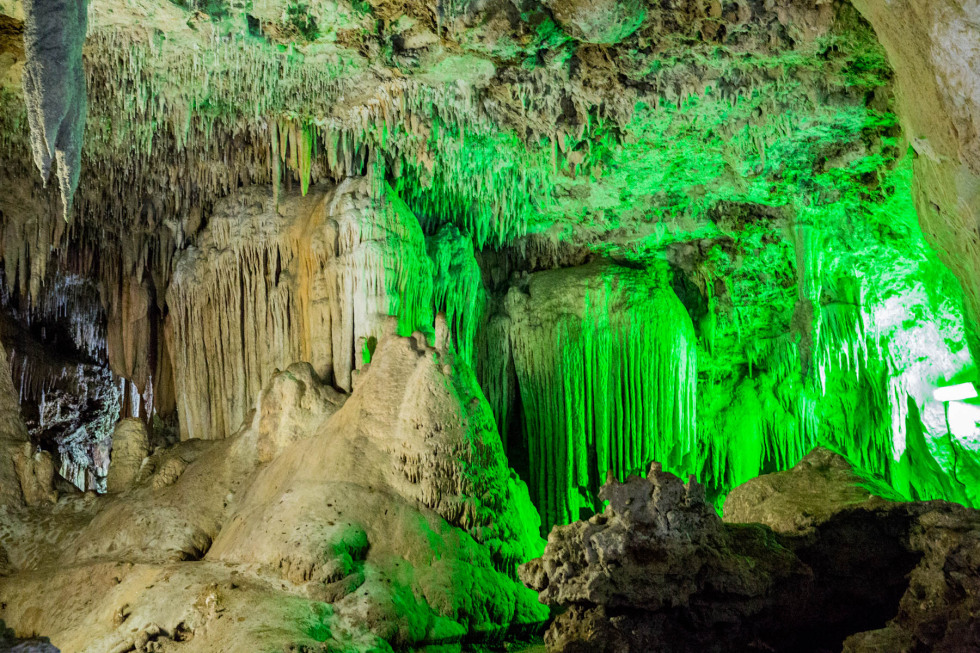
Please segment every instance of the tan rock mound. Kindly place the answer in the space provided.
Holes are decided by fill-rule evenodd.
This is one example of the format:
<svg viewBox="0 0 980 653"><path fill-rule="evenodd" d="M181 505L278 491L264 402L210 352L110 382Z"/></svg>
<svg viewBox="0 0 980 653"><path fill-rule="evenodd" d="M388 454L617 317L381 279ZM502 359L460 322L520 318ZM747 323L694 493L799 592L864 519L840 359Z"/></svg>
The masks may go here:
<svg viewBox="0 0 980 653"><path fill-rule="evenodd" d="M113 651L250 652L262 650L378 650L436 645L447 651L460 650L462 638L499 637L514 627L534 627L548 612L512 575L516 564L540 552L539 521L524 488L507 466L490 412L467 368L455 369L450 355L414 338L383 337L347 402L301 363L273 375L240 433L214 443L189 440L145 458L129 492L106 497L67 497L45 512L22 518L23 530L10 529L12 575L0 580L0 615L20 637L43 634L64 651Z"/></svg>
<svg viewBox="0 0 980 653"><path fill-rule="evenodd" d="M143 461L149 454L149 434L145 424L141 419L129 418L120 421L116 426L112 438L112 449L106 483L108 492L113 493L126 491L133 485L140 471Z"/></svg>

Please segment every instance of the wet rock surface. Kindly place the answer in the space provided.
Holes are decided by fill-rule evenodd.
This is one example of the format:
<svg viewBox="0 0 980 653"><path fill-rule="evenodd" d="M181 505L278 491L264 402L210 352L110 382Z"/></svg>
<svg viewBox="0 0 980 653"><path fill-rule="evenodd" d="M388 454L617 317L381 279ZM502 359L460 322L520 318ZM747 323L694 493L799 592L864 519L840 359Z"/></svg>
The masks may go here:
<svg viewBox="0 0 980 653"><path fill-rule="evenodd" d="M840 456L818 448L791 471L760 477L739 487L728 498L727 524L705 503L698 487L652 466L647 478L608 483L601 494L609 503L603 514L552 530L544 556L521 567L521 579L548 604L563 609L545 636L549 651L573 652L792 650L797 651L976 650L980 643L977 624L980 544L980 512L944 502L900 503L884 500L862 485L874 485L854 474Z"/></svg>

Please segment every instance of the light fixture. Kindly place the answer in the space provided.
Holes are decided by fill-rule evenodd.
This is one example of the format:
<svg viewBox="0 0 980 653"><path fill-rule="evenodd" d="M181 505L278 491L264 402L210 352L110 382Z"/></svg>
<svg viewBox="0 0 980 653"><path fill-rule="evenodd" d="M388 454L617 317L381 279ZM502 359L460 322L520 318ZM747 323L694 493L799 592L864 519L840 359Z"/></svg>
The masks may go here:
<svg viewBox="0 0 980 653"><path fill-rule="evenodd" d="M932 392L935 400L943 402L976 398L978 394L973 382L969 382L945 387L937 388Z"/></svg>

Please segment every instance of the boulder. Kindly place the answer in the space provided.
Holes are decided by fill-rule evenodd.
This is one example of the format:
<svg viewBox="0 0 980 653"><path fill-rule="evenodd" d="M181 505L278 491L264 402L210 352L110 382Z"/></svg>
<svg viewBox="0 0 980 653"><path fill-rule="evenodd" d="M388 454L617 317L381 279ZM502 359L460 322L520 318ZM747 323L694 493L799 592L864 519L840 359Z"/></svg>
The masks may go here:
<svg viewBox="0 0 980 653"><path fill-rule="evenodd" d="M605 653L639 651L719 651L746 650L752 642L762 642L783 650L789 638L784 618L800 607L798 599L812 580L809 570L765 527L758 525L727 526L705 501L703 490L693 479L687 484L652 463L647 478L630 477L625 483L608 482L599 493L602 499L609 502L604 511L587 520L553 528L543 557L521 566L520 577L548 605L568 609L557 617L544 638L550 651Z"/></svg>
<svg viewBox="0 0 980 653"><path fill-rule="evenodd" d="M864 653L875 651L980 651L980 573L980 512L947 502L894 502L880 496L880 482L855 474L842 456L818 448L789 471L757 478L735 489L726 500L726 523L705 503L697 483L684 484L654 463L646 480L633 477L623 483L609 482L601 491L608 507L588 520L553 529L543 557L521 567L520 576L547 604L563 609L544 637L549 651L603 653L771 650Z"/></svg>
<svg viewBox="0 0 980 653"><path fill-rule="evenodd" d="M980 511L944 501L900 502L885 499L892 494L875 480L857 475L842 456L818 447L791 470L756 478L731 491L725 502L725 521L759 521L774 529L788 546L825 582L817 586L815 600L824 606L825 615L845 624L849 614L873 615L878 627L859 632L856 628L842 645L846 652L934 650L939 651L980 651L980 515Z"/></svg>

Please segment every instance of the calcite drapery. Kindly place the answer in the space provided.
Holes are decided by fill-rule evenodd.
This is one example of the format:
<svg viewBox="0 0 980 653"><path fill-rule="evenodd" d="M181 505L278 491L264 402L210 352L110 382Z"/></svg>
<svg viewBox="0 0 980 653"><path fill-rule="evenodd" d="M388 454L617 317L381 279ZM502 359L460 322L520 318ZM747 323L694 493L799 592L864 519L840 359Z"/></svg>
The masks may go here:
<svg viewBox="0 0 980 653"><path fill-rule="evenodd" d="M82 144L87 112L87 94L82 52L87 26L87 0L24 0L25 22L24 39L27 58L24 75L24 91L31 131L31 142L35 163L46 183L49 177L52 165L56 160L58 181L62 197L64 217L67 221L80 173Z"/></svg>

